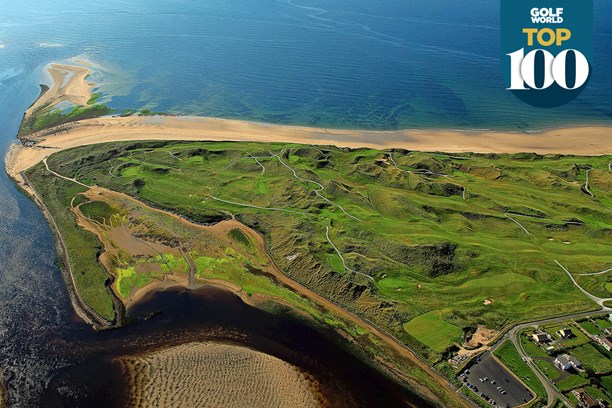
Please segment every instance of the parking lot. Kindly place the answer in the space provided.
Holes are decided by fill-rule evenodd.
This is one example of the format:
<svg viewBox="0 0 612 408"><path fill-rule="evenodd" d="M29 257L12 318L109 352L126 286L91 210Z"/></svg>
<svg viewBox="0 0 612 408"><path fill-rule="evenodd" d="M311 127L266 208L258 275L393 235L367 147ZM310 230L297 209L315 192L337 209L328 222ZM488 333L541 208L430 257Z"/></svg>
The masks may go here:
<svg viewBox="0 0 612 408"><path fill-rule="evenodd" d="M476 387L475 391L480 395L482 394L489 397L491 401L495 401L495 406L504 407L516 407L534 398L530 391L507 370L494 359L488 351L468 369L469 373L466 376L466 382ZM505 395L501 392L505 390ZM487 381L483 381L486 377Z"/></svg>

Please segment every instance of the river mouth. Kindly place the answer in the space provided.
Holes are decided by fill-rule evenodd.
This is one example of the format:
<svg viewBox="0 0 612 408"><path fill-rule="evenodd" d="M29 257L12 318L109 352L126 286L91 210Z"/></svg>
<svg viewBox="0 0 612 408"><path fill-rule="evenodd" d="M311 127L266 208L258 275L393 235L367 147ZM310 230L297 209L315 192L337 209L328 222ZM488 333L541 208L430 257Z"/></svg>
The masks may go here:
<svg viewBox="0 0 612 408"><path fill-rule="evenodd" d="M246 304L236 295L222 288L208 286L193 290L177 287L149 293L144 299L129 310L132 321L128 327L102 332L82 331L57 351L74 354L80 362L55 370L34 405L50 407L115 407L126 406L130 395L125 370L119 361L120 357L149 353L192 342L210 342L245 347L277 358L297 368L320 384L317 391L322 406L346 407L395 406L429 406L426 402L409 390L366 363L348 350L347 342L337 334L300 319L287 312L270 313Z"/></svg>

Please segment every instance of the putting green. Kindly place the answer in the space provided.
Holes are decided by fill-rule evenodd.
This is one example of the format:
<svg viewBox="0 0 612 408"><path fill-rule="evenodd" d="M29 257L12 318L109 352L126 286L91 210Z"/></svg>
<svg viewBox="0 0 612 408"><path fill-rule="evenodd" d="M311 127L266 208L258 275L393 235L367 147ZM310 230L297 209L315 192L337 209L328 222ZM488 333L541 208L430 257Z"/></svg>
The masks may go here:
<svg viewBox="0 0 612 408"><path fill-rule="evenodd" d="M403 327L406 332L433 350L438 352L442 352L448 348L454 341L460 341L463 334L462 330L458 327L447 322L443 318L443 311L437 310L421 315L404 324Z"/></svg>

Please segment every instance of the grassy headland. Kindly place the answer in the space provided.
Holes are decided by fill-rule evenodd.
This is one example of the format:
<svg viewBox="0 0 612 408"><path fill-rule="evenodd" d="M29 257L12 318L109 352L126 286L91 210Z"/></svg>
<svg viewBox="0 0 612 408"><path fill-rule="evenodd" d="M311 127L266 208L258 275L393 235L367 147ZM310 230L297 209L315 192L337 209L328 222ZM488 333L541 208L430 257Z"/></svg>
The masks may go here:
<svg viewBox="0 0 612 408"><path fill-rule="evenodd" d="M93 158L97 165L117 154L115 147L106 152L84 149L51 156L46 163L41 163L27 172L27 177L56 221L61 236L69 250L68 261L75 276L77 289L87 304L108 318L108 305L112 306L114 295L127 304L137 300L139 295L155 285L168 283L190 285L199 282L221 284L241 294L246 301L264 305L269 301L297 309L324 325L333 327L354 338L361 348L378 357L377 361L401 374L404 380L432 400L443 401L445 406L461 405L455 396L450 395L418 359L406 359L406 350L391 349L374 333L378 328L364 326L332 303L312 299L305 288L293 285L278 271L278 259L269 255L269 250L260 235L240 218L232 221L230 212L199 209L176 211L173 207L156 204L161 210L147 206L144 202L153 203L134 194L140 201L104 188L97 187L87 188L73 180L67 180L65 171L76 162L63 162L68 156L84 165ZM111 284L114 294L109 292L103 283L95 280L103 277L104 269L115 277ZM138 191L146 186L139 177L129 181L132 190ZM195 223L178 218L175 213L181 214ZM213 227L196 223L214 223ZM83 244L94 241L96 246ZM106 169L109 174L114 173L113 169Z"/></svg>
<svg viewBox="0 0 612 408"><path fill-rule="evenodd" d="M534 154L498 155L422 153L397 150L345 149L282 144L178 142L136 142L88 146L61 152L48 158L49 167L63 175L130 195L156 207L170 211L199 223L214 223L234 217L263 236L272 259L286 274L346 308L374 322L423 355L430 363L445 365L445 353L455 342L460 343L479 325L498 330L527 318L534 319L592 309L594 305L575 287L555 260L577 273L603 270L612 260L607 250L612 226L607 223L612 182L612 174L606 169L611 157L540 156ZM203 258L195 263L211 273L233 269L219 266L230 256L216 259ZM31 180L44 176L41 164L27 173ZM581 189L589 168L592 197ZM66 213L69 196L57 201ZM419 330L423 324L439 330ZM33 180L36 189L47 188Z"/></svg>

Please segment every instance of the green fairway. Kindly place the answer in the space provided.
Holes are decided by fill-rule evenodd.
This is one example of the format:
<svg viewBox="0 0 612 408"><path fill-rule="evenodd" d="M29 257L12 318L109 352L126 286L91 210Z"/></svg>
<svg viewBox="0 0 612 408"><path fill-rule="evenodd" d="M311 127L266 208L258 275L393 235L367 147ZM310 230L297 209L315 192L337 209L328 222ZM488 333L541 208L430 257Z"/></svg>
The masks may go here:
<svg viewBox="0 0 612 408"><path fill-rule="evenodd" d="M454 341L459 342L462 335L462 330L458 327L448 323L444 320L442 311L433 311L419 316L409 322L404 324L404 330L427 346L436 351L442 352L450 346Z"/></svg>
<svg viewBox="0 0 612 408"><path fill-rule="evenodd" d="M555 259L575 274L604 270L612 261L609 245L612 227L605 202L612 202L612 174L606 171L610 157L540 156L532 154L500 155L464 154L463 158L437 153L424 153L401 150L345 149L273 143L190 142L126 142L82 147L52 155L48 161L52 169L66 176L128 194L158 208L169 210L198 223L210 224L233 217L262 234L271 257L286 274L337 303L375 322L435 363L441 361L444 350L481 324L497 330L517 322L594 309L595 305L575 287ZM595 200L580 189L587 168L592 168ZM83 207L93 219L106 220L108 210L99 206ZM142 285L127 270L124 277ZM40 166L30 172L44 173Z"/></svg>

